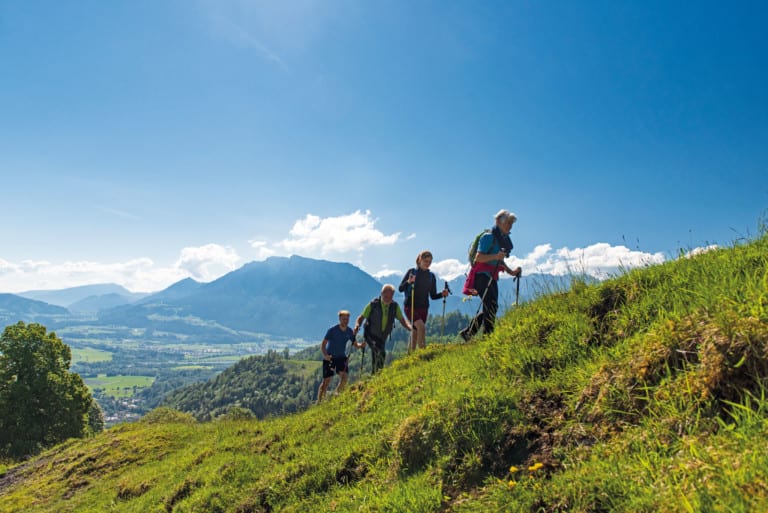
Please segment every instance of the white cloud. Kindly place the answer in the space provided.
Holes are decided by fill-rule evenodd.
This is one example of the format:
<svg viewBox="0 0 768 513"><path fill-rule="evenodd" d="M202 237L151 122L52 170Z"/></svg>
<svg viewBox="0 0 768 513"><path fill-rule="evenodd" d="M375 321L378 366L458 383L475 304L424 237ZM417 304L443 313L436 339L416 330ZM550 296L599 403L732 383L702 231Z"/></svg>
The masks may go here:
<svg viewBox="0 0 768 513"><path fill-rule="evenodd" d="M719 246L715 244L710 245L703 247L698 247L691 250L682 255L686 258L691 258L708 252L714 250L718 249Z"/></svg>
<svg viewBox="0 0 768 513"><path fill-rule="evenodd" d="M204 281L209 281L226 273L234 269L241 259L233 248L214 244L208 244L200 247L187 247L182 250L179 260L176 262L175 267L186 272L191 276L197 280Z"/></svg>
<svg viewBox="0 0 768 513"><path fill-rule="evenodd" d="M74 261L59 263L26 260L19 263L10 262L0 259L0 292L18 292L41 289L59 289L90 284L107 283L117 283L133 291L154 291L162 289L184 278L191 277L200 281L211 281L234 269L241 259L233 249L214 244L210 244L199 247L188 247L183 249L178 260L171 266L159 266L150 258L138 258L123 262L105 263L89 261Z"/></svg>
<svg viewBox="0 0 768 513"><path fill-rule="evenodd" d="M395 277L403 275L403 271L387 269L386 268L372 274L372 276L378 280L382 281L389 277Z"/></svg>
<svg viewBox="0 0 768 513"><path fill-rule="evenodd" d="M563 275L573 273L583 273L600 278L605 278L621 269L626 269L661 263L665 260L663 253L649 253L638 251L633 251L623 246L612 246L606 243L597 243L586 247L572 249L565 247L553 251L550 244L539 245L524 258L512 257L506 261L510 267L521 266L526 273L537 273L557 275Z"/></svg>
<svg viewBox="0 0 768 513"><path fill-rule="evenodd" d="M469 269L469 264L465 262L462 262L456 259L448 259L435 262L434 261L429 269L432 271L441 279L449 281L465 274Z"/></svg>
<svg viewBox="0 0 768 513"><path fill-rule="evenodd" d="M310 213L303 219L297 220L290 232L289 237L275 245L291 253L312 257L322 256L335 253L363 252L367 247L374 246L392 245L399 240L400 232L387 235L375 228L376 220L371 218L371 211L362 212L358 210L351 214L334 217L321 218Z"/></svg>
<svg viewBox="0 0 768 513"><path fill-rule="evenodd" d="M252 240L248 242L256 251L256 261L262 261L268 258L277 254L277 251L269 247L267 241L259 240Z"/></svg>

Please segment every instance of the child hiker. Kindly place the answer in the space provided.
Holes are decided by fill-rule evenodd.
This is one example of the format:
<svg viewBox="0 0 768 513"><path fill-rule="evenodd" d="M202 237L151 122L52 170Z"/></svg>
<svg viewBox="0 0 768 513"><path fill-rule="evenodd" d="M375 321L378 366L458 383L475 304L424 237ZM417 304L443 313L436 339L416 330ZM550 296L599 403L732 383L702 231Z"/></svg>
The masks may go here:
<svg viewBox="0 0 768 513"><path fill-rule="evenodd" d="M399 291L405 293L404 306L406 317L411 321L413 328L409 343L408 352L414 351L418 347L425 348L426 326L430 299L435 300L445 298L450 292L446 289L438 293L436 289L436 277L429 269L433 259L431 252L423 251L416 257L416 267L408 270L400 283Z"/></svg>

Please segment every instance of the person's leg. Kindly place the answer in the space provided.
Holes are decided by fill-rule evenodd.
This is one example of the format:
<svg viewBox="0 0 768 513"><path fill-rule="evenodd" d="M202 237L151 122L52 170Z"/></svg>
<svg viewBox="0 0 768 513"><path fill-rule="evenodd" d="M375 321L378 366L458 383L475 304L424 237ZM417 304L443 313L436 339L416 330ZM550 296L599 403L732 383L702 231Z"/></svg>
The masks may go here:
<svg viewBox="0 0 768 513"><path fill-rule="evenodd" d="M489 334L493 332L495 323L495 320L498 308L498 285L497 281L491 280L490 281L483 305L483 319L484 333Z"/></svg>
<svg viewBox="0 0 768 513"><path fill-rule="evenodd" d="M468 326L463 330L461 330L460 334L464 340L468 340L484 325L486 298L490 291L486 292L486 290L492 280L489 275L482 273L478 273L475 277L475 288L478 292L478 296L482 302L483 308L470 322Z"/></svg>
<svg viewBox="0 0 768 513"><path fill-rule="evenodd" d="M337 374L340 376L340 381L336 388L335 393L337 394L341 392L344 388L347 382L348 378L348 360L345 358L339 359L336 363Z"/></svg>
<svg viewBox="0 0 768 513"><path fill-rule="evenodd" d="M420 348L425 348L425 341L426 329L424 321L420 318L415 321L416 337L416 343L413 349Z"/></svg>
<svg viewBox="0 0 768 513"><path fill-rule="evenodd" d="M336 388L336 394L340 393L344 388L347 383L348 379L348 373L346 372L341 372L343 373L339 373L340 379L340 380Z"/></svg>
<svg viewBox="0 0 768 513"><path fill-rule="evenodd" d="M384 349L376 346L371 346L372 364L372 373L375 373L382 369L384 365L385 355Z"/></svg>
<svg viewBox="0 0 768 513"><path fill-rule="evenodd" d="M317 399L318 403L322 400L325 395L327 389L332 378L334 374L334 369L332 361L324 360L322 362L322 368L323 380L320 385L318 391L318 397Z"/></svg>
<svg viewBox="0 0 768 513"><path fill-rule="evenodd" d="M317 403L321 402L324 397L329 384L331 380L331 376L323 379L319 387L318 392Z"/></svg>
<svg viewBox="0 0 768 513"><path fill-rule="evenodd" d="M413 328L409 335L408 342L408 346L407 351L409 354L416 349L417 345L417 332L415 322L412 326ZM414 319L413 314L410 307L410 304L406 304L404 307L404 311L405 315L409 322Z"/></svg>

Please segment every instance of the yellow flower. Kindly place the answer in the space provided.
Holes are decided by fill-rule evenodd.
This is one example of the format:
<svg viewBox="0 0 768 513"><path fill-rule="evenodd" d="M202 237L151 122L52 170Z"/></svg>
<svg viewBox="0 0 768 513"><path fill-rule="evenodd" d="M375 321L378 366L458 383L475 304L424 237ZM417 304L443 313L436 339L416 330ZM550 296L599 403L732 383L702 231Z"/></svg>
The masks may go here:
<svg viewBox="0 0 768 513"><path fill-rule="evenodd" d="M543 463L539 462L536 463L528 467L528 470L532 472L534 472L540 469L544 466Z"/></svg>
<svg viewBox="0 0 768 513"><path fill-rule="evenodd" d="M515 473L519 471L519 468L513 465L513 466L510 467L509 470L510 473Z"/></svg>
<svg viewBox="0 0 768 513"><path fill-rule="evenodd" d="M517 485L517 481L511 480L508 483L508 487L511 489L515 487Z"/></svg>

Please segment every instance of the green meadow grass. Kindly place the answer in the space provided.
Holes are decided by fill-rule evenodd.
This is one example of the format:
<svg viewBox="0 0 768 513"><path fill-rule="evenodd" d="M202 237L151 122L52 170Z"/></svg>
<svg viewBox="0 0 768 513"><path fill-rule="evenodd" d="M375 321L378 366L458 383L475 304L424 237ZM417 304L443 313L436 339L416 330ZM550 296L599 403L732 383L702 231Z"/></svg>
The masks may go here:
<svg viewBox="0 0 768 513"><path fill-rule="evenodd" d="M84 380L87 386L92 389L103 389L105 394L118 398L129 397L133 395L133 387L142 388L151 386L155 378L148 376L134 376L126 375L108 376L104 374L100 374L95 378L85 378Z"/></svg>
<svg viewBox="0 0 768 513"><path fill-rule="evenodd" d="M768 237L753 242L630 272L595 286L577 282L570 291L552 293L513 309L498 321L495 333L466 344L437 344L399 360L375 377L368 376L332 399L298 414L261 421L230 418L199 424L186 414L159 408L137 423L120 425L90 439L69 441L29 461L0 470L0 512L192 512L343 511L347 512L672 511L768 511L768 328Z"/></svg>
<svg viewBox="0 0 768 513"><path fill-rule="evenodd" d="M77 348L73 347L71 348L72 358L72 363L86 362L90 363L108 361L112 361L112 353L88 347Z"/></svg>

